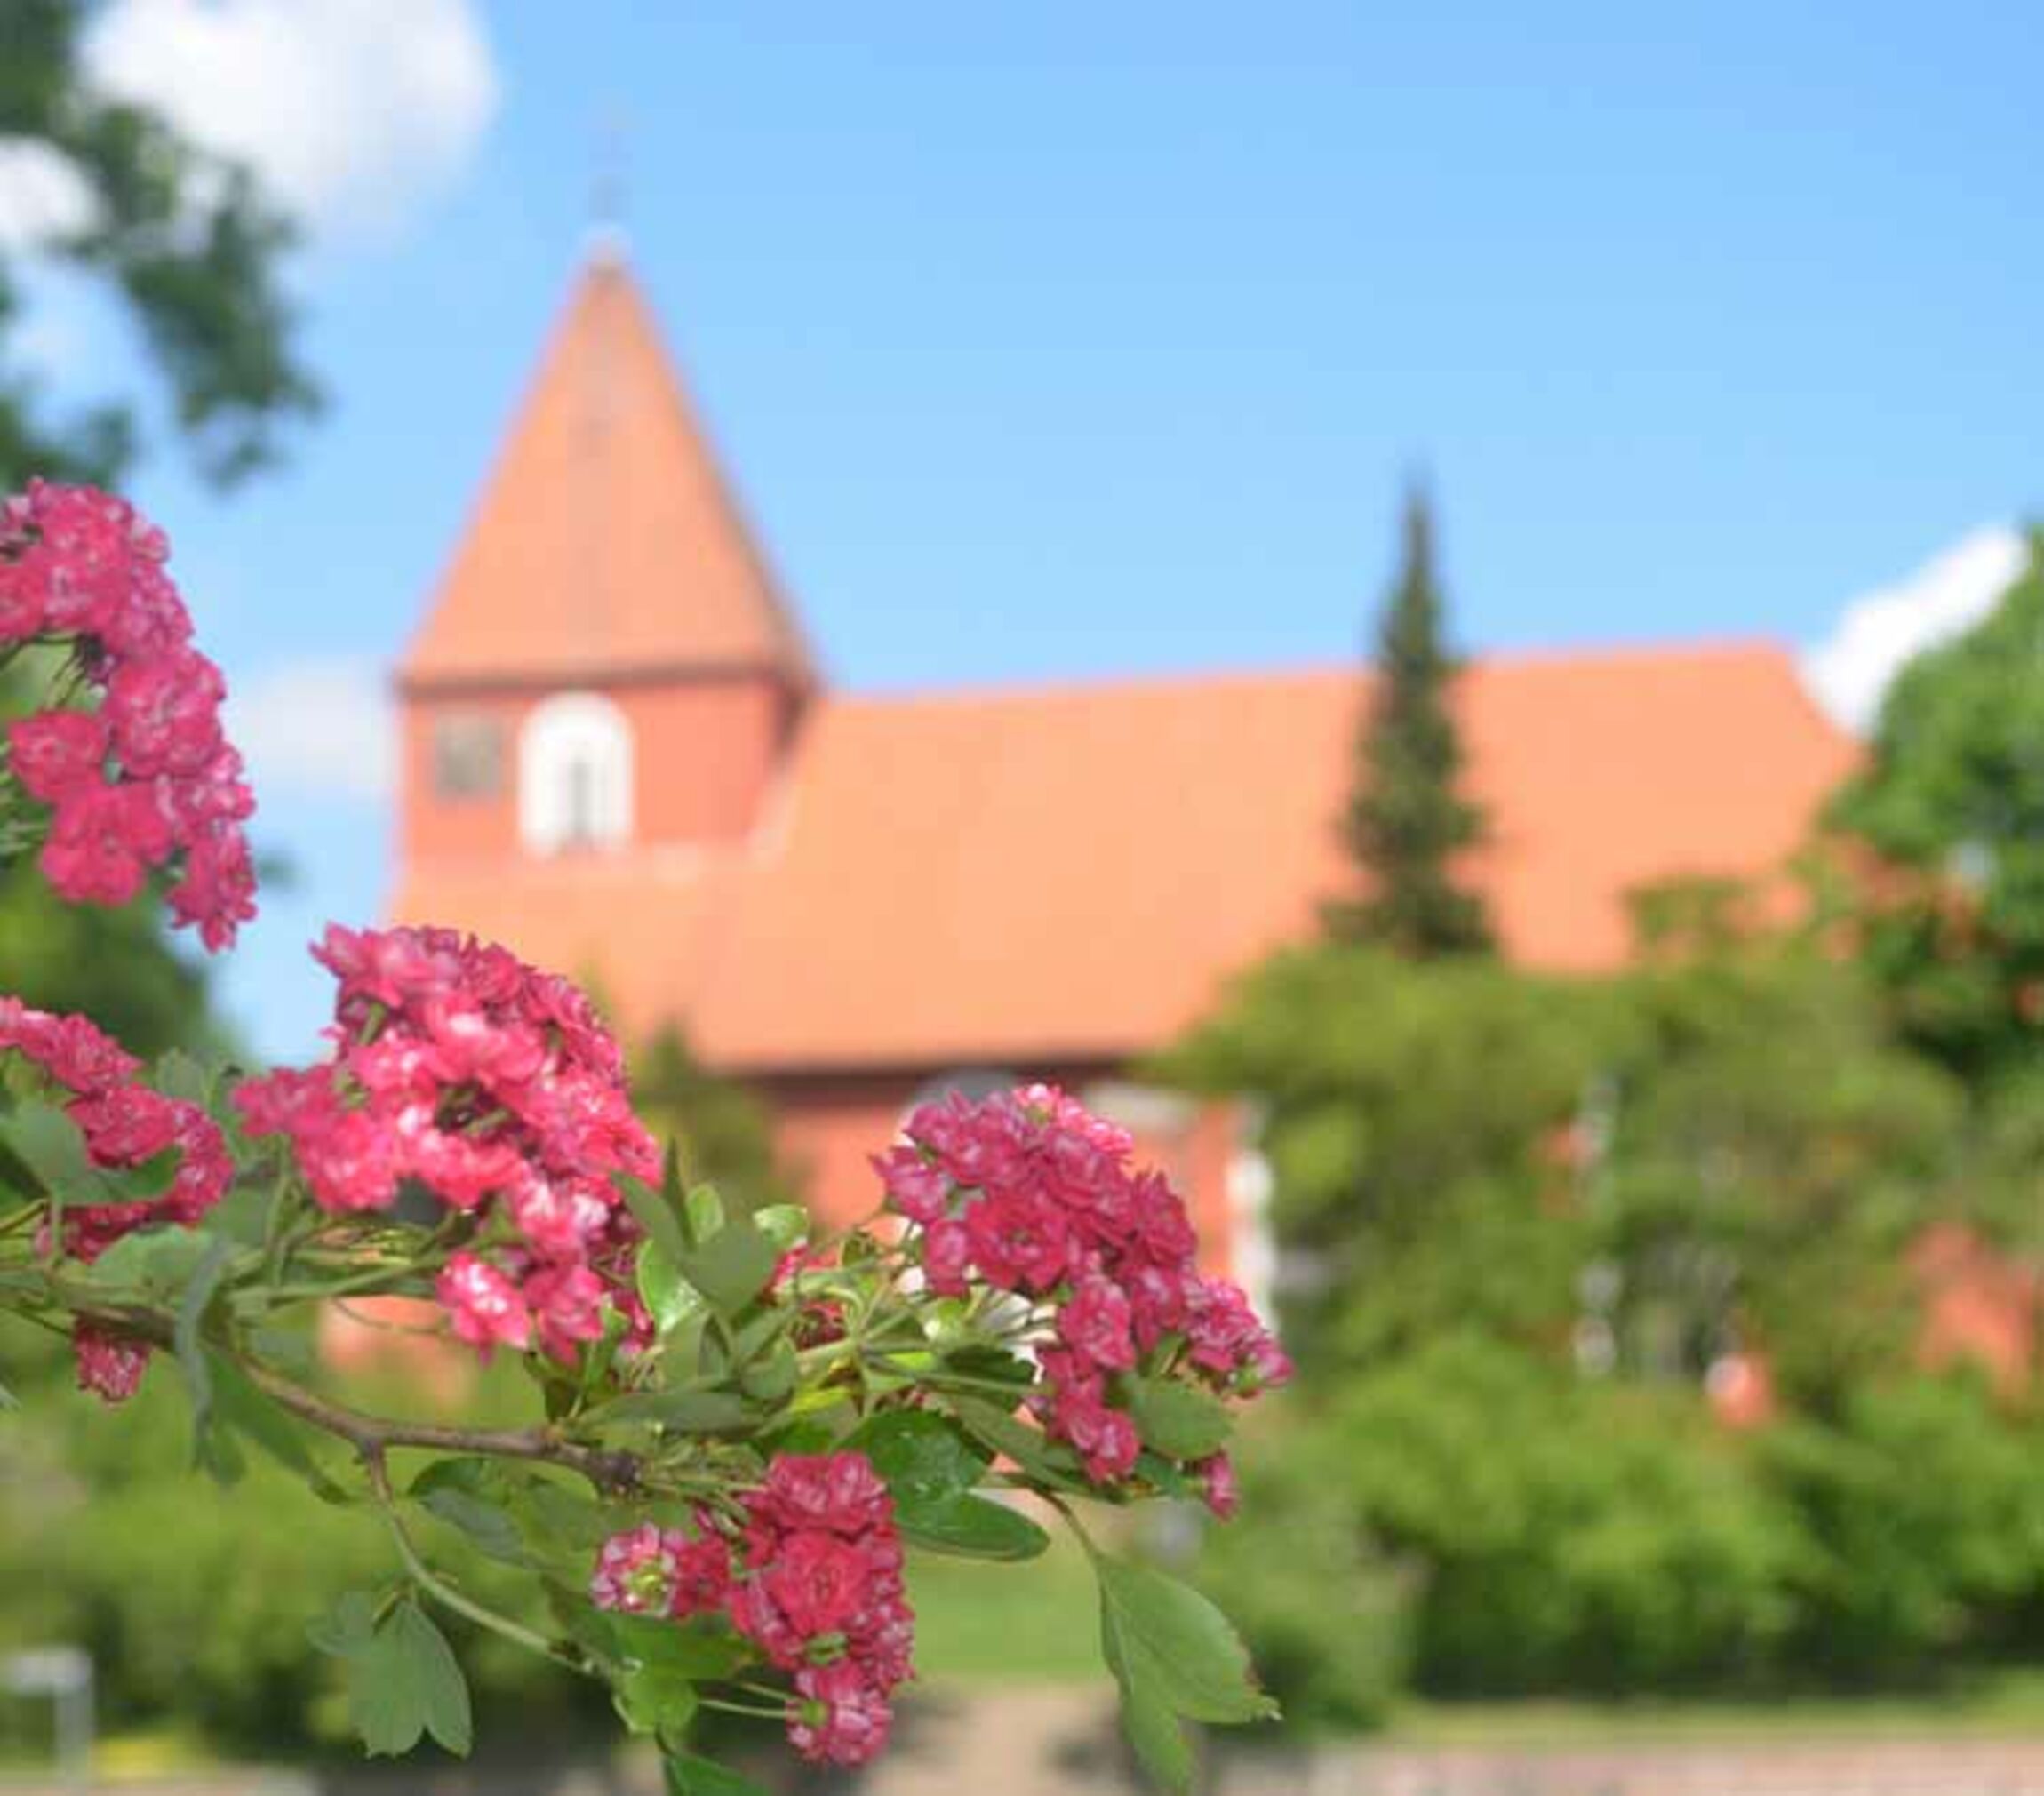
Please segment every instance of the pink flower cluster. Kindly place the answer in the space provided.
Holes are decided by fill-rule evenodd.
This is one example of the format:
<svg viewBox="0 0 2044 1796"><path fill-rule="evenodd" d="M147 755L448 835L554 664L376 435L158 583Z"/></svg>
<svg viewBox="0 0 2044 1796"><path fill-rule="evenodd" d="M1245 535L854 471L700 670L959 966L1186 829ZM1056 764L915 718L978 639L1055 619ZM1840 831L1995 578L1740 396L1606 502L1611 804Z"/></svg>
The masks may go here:
<svg viewBox="0 0 2044 1796"><path fill-rule="evenodd" d="M232 945L239 923L254 916L254 872L242 826L254 809L237 752L225 740L219 715L225 686L216 666L190 645L191 619L165 568L167 539L124 501L91 489L37 483L0 505L0 651L33 640L71 643L85 681L102 695L96 710L47 709L9 725L7 765L20 788L53 810L39 863L55 890L70 901L118 906L137 896L150 868L181 860L168 901L177 924L195 926L213 952Z"/></svg>
<svg viewBox="0 0 2044 1796"><path fill-rule="evenodd" d="M64 1193L63 1247L68 1253L89 1263L132 1230L152 1224L193 1225L222 1197L233 1177L233 1166L220 1129L197 1105L163 1095L136 1082L140 1064L84 1017L37 1010L12 997L0 997L0 1050L20 1053L67 1095L64 1109L81 1131L92 1164L113 1171L140 1167L175 1147L179 1161L160 1196L140 1200L89 1204ZM81 1325L74 1334L81 1384L113 1402L132 1394L147 1361L148 1347Z"/></svg>
<svg viewBox="0 0 2044 1796"><path fill-rule="evenodd" d="M794 1691L786 1711L789 1738L810 1760L856 1766L883 1748L891 1724L891 1693L912 1674L913 1620L901 1580L903 1557L888 1491L863 1454L842 1452L818 1456L779 1456L745 1505L745 1522L735 1548L704 1514L699 1538L648 1523L604 1544L589 1589L602 1608L681 1617L721 1612L772 1664L792 1674Z"/></svg>
<svg viewBox="0 0 2044 1796"><path fill-rule="evenodd" d="M503 948L440 928L355 931L333 925L314 954L339 980L331 1060L307 1071L282 1070L243 1082L234 1096L252 1134L286 1137L314 1200L331 1212L387 1210L407 1186L475 1218L468 1246L448 1260L436 1287L457 1335L481 1349L539 1347L565 1363L603 1333L605 1302L645 1327L630 1274L638 1231L619 1197L612 1174L657 1177L658 1149L627 1101L621 1053L581 992L566 979L538 971Z"/></svg>
<svg viewBox="0 0 2044 1796"><path fill-rule="evenodd" d="M84 1016L54 1014L33 1009L11 997L0 997L0 1050L19 1052L69 1096L64 1107L81 1132L92 1163L113 1171L141 1166L174 1147L180 1160L163 1194L153 1199L98 1204L79 1202L68 1193L63 1217L66 1252L89 1263L124 1234L152 1223L194 1225L220 1199L232 1179L233 1167L221 1130L196 1104L164 1096L136 1082L140 1063Z"/></svg>
<svg viewBox="0 0 2044 1796"><path fill-rule="evenodd" d="M970 1277L1046 1306L1054 1339L1037 1353L1046 1385L1034 1401L1048 1433L1074 1448L1091 1481L1107 1486L1129 1476L1141 1450L1136 1427L1113 1390L1118 1374L1187 1370L1218 1391L1247 1396L1288 1379L1291 1364L1234 1283L1199 1273L1194 1233L1182 1201L1159 1173L1130 1169L1131 1137L1054 1088L1037 1084L973 1102L959 1095L918 1108L903 1128L907 1141L874 1161L893 1209L918 1225L916 1249L929 1288L941 1295L963 1294ZM1217 1511L1233 1508L1232 1474L1223 1457L1199 1466Z"/></svg>

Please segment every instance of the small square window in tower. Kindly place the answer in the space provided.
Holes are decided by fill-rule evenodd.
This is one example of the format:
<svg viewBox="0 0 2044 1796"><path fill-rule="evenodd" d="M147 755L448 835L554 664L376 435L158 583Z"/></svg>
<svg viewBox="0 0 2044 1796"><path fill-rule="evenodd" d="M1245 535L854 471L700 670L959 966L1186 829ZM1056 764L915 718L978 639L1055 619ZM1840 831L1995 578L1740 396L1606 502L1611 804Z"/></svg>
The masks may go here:
<svg viewBox="0 0 2044 1796"><path fill-rule="evenodd" d="M497 796L503 786L504 730L498 719L483 715L459 714L437 719L432 737L432 778L435 795L440 799L459 801L483 800Z"/></svg>

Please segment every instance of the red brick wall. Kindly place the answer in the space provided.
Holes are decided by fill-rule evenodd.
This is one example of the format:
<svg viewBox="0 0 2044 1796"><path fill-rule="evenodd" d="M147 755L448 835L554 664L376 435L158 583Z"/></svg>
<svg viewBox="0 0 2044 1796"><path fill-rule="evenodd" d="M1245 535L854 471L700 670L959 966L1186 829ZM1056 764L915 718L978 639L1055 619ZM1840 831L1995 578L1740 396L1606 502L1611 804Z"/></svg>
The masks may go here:
<svg viewBox="0 0 2044 1796"><path fill-rule="evenodd" d="M665 683L598 689L624 712L634 738L634 837L641 844L733 841L751 829L778 765L793 713L786 688L763 674L736 674ZM515 857L520 852L517 826L518 738L526 719L548 691L409 695L402 704L402 790L398 850L405 863ZM435 790L435 733L442 719L451 717L486 719L500 730L500 776L496 792L488 797L444 798Z"/></svg>

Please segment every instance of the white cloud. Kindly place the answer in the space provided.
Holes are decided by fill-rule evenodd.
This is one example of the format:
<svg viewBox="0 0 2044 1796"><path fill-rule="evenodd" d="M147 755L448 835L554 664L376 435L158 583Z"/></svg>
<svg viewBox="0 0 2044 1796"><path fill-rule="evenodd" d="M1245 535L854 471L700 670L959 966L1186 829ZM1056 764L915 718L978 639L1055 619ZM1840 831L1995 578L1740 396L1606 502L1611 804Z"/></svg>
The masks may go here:
<svg viewBox="0 0 2044 1796"><path fill-rule="evenodd" d="M1990 612L2028 563L2026 539L2012 529L1992 525L1974 531L1894 586L1861 595L1845 605L1830 635L1808 651L1801 659L1804 676L1828 713L1845 728L1862 732L1872 728L1890 681L1916 653L1960 634Z"/></svg>
<svg viewBox="0 0 2044 1796"><path fill-rule="evenodd" d="M92 189L73 163L40 140L18 137L0 137L0 251L28 251L90 224L95 210Z"/></svg>
<svg viewBox="0 0 2044 1796"><path fill-rule="evenodd" d="M498 72L474 0L112 0L86 46L89 67L100 86L157 108L196 142L251 163L276 196L315 232L387 235L459 178L494 115L500 95Z"/></svg>
<svg viewBox="0 0 2044 1796"><path fill-rule="evenodd" d="M396 751L395 717L385 667L369 657L334 657L285 662L231 683L225 720L228 735L244 754L259 802L279 791L307 796L386 800L395 786Z"/></svg>

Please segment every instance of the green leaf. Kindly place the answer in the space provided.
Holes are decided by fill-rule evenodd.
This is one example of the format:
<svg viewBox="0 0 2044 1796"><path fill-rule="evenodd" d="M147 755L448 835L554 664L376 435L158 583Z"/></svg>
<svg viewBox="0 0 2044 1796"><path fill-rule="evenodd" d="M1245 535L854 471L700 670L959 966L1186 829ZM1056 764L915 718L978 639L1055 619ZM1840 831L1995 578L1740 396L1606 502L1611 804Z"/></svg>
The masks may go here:
<svg viewBox="0 0 2044 1796"><path fill-rule="evenodd" d="M1243 1722L1275 1716L1278 1708L1257 1684L1247 1651L1226 1618L1199 1592L1155 1569L1094 1555L1101 1593L1103 1643L1111 1666L1121 1666L1125 1682L1151 1686L1175 1713L1211 1722Z"/></svg>
<svg viewBox="0 0 2044 1796"><path fill-rule="evenodd" d="M800 1204L767 1205L753 1212L753 1222L785 1252L806 1239L811 1227L810 1214Z"/></svg>
<svg viewBox="0 0 2044 1796"><path fill-rule="evenodd" d="M1018 1397L1034 1381L1036 1370L1027 1360L1006 1350L980 1342L948 1351L942 1357L943 1369L965 1377L1014 1385Z"/></svg>
<svg viewBox="0 0 2044 1796"><path fill-rule="evenodd" d="M743 1364L768 1350L779 1337L789 1330L797 1318L797 1310L792 1306L778 1305L766 1308L737 1331L731 1343L731 1356L733 1363Z"/></svg>
<svg viewBox="0 0 2044 1796"><path fill-rule="evenodd" d="M898 1523L907 1538L928 1548L956 1555L1001 1560L1032 1559L1049 1546L1049 1536L1027 1516L973 1494L988 1464L990 1454L954 1419L928 1410L889 1410L870 1418L842 1443L844 1449L864 1451L893 1495Z"/></svg>
<svg viewBox="0 0 2044 1796"><path fill-rule="evenodd" d="M684 1392L634 1393L616 1400L597 1411L597 1419L605 1422L653 1422L676 1433L716 1433L743 1425L754 1413L743 1398L731 1392Z"/></svg>
<svg viewBox="0 0 2044 1796"><path fill-rule="evenodd" d="M324 1501L344 1505L355 1499L332 1478L314 1454L305 1430L283 1409L255 1385L232 1360L210 1345L203 1348L208 1369L215 1426L226 1427L254 1442L280 1464L300 1477Z"/></svg>
<svg viewBox="0 0 2044 1796"><path fill-rule="evenodd" d="M265 1244L269 1217L277 1200L275 1192L245 1184L229 1193L204 1216L203 1226L206 1233L225 1236L244 1248L258 1248Z"/></svg>
<svg viewBox="0 0 2044 1796"><path fill-rule="evenodd" d="M198 1232L177 1226L161 1226L134 1231L117 1241L91 1265L84 1275L91 1284L108 1289L140 1288L168 1296L183 1290L209 1247L208 1237Z"/></svg>
<svg viewBox="0 0 2044 1796"><path fill-rule="evenodd" d="M1220 1450L1232 1433L1233 1421L1225 1405L1212 1394L1190 1385L1166 1378L1135 1378L1128 1381L1128 1408L1142 1442L1170 1459L1201 1460Z"/></svg>
<svg viewBox="0 0 2044 1796"><path fill-rule="evenodd" d="M766 1285L780 1257L773 1241L743 1216L728 1219L719 1230L676 1261L683 1273L720 1314L731 1317L745 1308Z"/></svg>
<svg viewBox="0 0 2044 1796"><path fill-rule="evenodd" d="M82 1201L92 1201L86 1195L100 1184L77 1124L60 1108L40 1101L25 1100L0 1121L0 1137L32 1176L44 1196L76 1194Z"/></svg>
<svg viewBox="0 0 2044 1796"><path fill-rule="evenodd" d="M642 1245L637 1257L635 1278L638 1293L660 1335L666 1336L703 1308L703 1300L696 1289L684 1280L674 1257L659 1242L650 1240Z"/></svg>
<svg viewBox="0 0 2044 1796"><path fill-rule="evenodd" d="M894 1409L872 1417L842 1443L845 1449L863 1452L889 1487L898 1509L930 1505L961 1497L976 1488L990 1457L954 1419L926 1410Z"/></svg>
<svg viewBox="0 0 2044 1796"><path fill-rule="evenodd" d="M691 1721L699 1704L694 1686L688 1679L660 1666L644 1665L627 1674L615 1687L614 1702L619 1713L633 1732L644 1735L681 1735Z"/></svg>
<svg viewBox="0 0 2044 1796"><path fill-rule="evenodd" d="M1011 1561L1035 1558L1048 1549L1051 1538L1035 1521L1001 1503L973 1495L962 1495L941 1502L897 1507L897 1521L905 1537L914 1544L954 1556Z"/></svg>
<svg viewBox="0 0 2044 1796"><path fill-rule="evenodd" d="M743 1776L714 1761L689 1753L669 1753L665 1760L668 1796L769 1796L763 1788Z"/></svg>
<svg viewBox="0 0 2044 1796"><path fill-rule="evenodd" d="M149 1083L164 1096L196 1105L203 1109L209 1108L212 1091L212 1076L194 1057L180 1049L171 1049L158 1058L149 1074Z"/></svg>
<svg viewBox="0 0 2044 1796"><path fill-rule="evenodd" d="M522 1479L518 1500L511 1505L515 1513L529 1522L528 1536L555 1551L587 1552L625 1526L618 1514L583 1492L535 1473Z"/></svg>
<svg viewBox="0 0 2044 1796"><path fill-rule="evenodd" d="M210 1363L201 1346L200 1331L204 1313L236 1249L232 1241L215 1236L210 1241L180 1300L173 1329L173 1349L188 1383L194 1409L195 1457L221 1476L220 1469L209 1456L207 1438L212 1421L212 1389Z"/></svg>
<svg viewBox="0 0 2044 1796"><path fill-rule="evenodd" d="M1177 1465L1153 1451L1146 1449L1138 1455L1135 1468L1136 1475L1151 1484L1165 1496L1190 1499L1201 1497L1198 1481L1188 1477Z"/></svg>
<svg viewBox="0 0 2044 1796"><path fill-rule="evenodd" d="M764 1403L778 1404L791 1395L798 1380L799 1366L795 1350L790 1341L781 1338L766 1356L742 1369L738 1381L746 1395Z"/></svg>
<svg viewBox="0 0 2044 1796"><path fill-rule="evenodd" d="M378 1624L371 1598L351 1592L339 1599L332 1610L307 1628L308 1638L318 1649L343 1659L347 1665L351 1720L371 1755L399 1755L410 1751L427 1732L451 1752L466 1757L472 1744L472 1717L466 1680L443 1635L411 1599L403 1599Z"/></svg>
<svg viewBox="0 0 2044 1796"><path fill-rule="evenodd" d="M502 1562L531 1569L558 1559L581 1560L587 1551L618 1529L618 1520L593 1500L531 1469L480 1457L439 1458L421 1470L412 1481L408 1494L435 1517L459 1529L485 1554Z"/></svg>
<svg viewBox="0 0 2044 1796"><path fill-rule="evenodd" d="M1102 1651L1120 1692L1121 1718L1124 1732L1150 1778L1172 1796L1180 1796L1190 1789L1194 1767L1186 1731L1140 1654L1131 1658L1126 1640L1103 1602Z"/></svg>
<svg viewBox="0 0 2044 1796"><path fill-rule="evenodd" d="M712 1624L682 1624L669 1618L616 1613L610 1617L610 1633L615 1651L638 1665L654 1667L692 1680L722 1680L758 1657L753 1647L728 1628Z"/></svg>
<svg viewBox="0 0 2044 1796"><path fill-rule="evenodd" d="M415 1684L426 1731L446 1750L459 1756L467 1756L473 1743L471 1704L465 1678L449 1643L439 1629L416 1603L408 1600L400 1603L378 1633L379 1640L386 1632L395 1636L396 1649L406 1672Z"/></svg>
<svg viewBox="0 0 2044 1796"><path fill-rule="evenodd" d="M679 1201L691 1243L700 1246L722 1230L726 1221L726 1212L721 1198L715 1187L706 1183L690 1188ZM670 1159L673 1187L679 1192L678 1161Z"/></svg>
<svg viewBox="0 0 2044 1796"><path fill-rule="evenodd" d="M1120 1681L1122 1728L1149 1776L1170 1796L1181 1796L1190 1789L1194 1764L1185 1728L1167 1702L1149 1684Z"/></svg>
<svg viewBox="0 0 2044 1796"><path fill-rule="evenodd" d="M394 1626L395 1613L345 1656L347 1665L350 1720L368 1754L398 1756L416 1746L426 1728L426 1698L415 1678L407 1654Z"/></svg>
<svg viewBox="0 0 2044 1796"><path fill-rule="evenodd" d="M347 1592L337 1599L331 1609L307 1624L307 1634L313 1646L323 1654L349 1659L368 1649L375 1628L374 1600L361 1592Z"/></svg>
<svg viewBox="0 0 2044 1796"><path fill-rule="evenodd" d="M508 1564L524 1567L530 1564L522 1535L509 1513L498 1505L459 1489L451 1487L432 1490L419 1499L427 1512L460 1530L483 1555Z"/></svg>
<svg viewBox="0 0 2044 1796"><path fill-rule="evenodd" d="M982 1400L946 1393L944 1401L973 1436L1013 1462L1028 1477L1050 1488L1085 1492L1090 1489L1078 1474L1077 1462L1050 1443L1041 1431L1024 1423L1007 1411Z"/></svg>
<svg viewBox="0 0 2044 1796"><path fill-rule="evenodd" d="M620 1176L618 1182L628 1209L645 1233L648 1242L658 1247L671 1263L678 1263L688 1248L679 1217L672 1204L658 1191L630 1176Z"/></svg>

